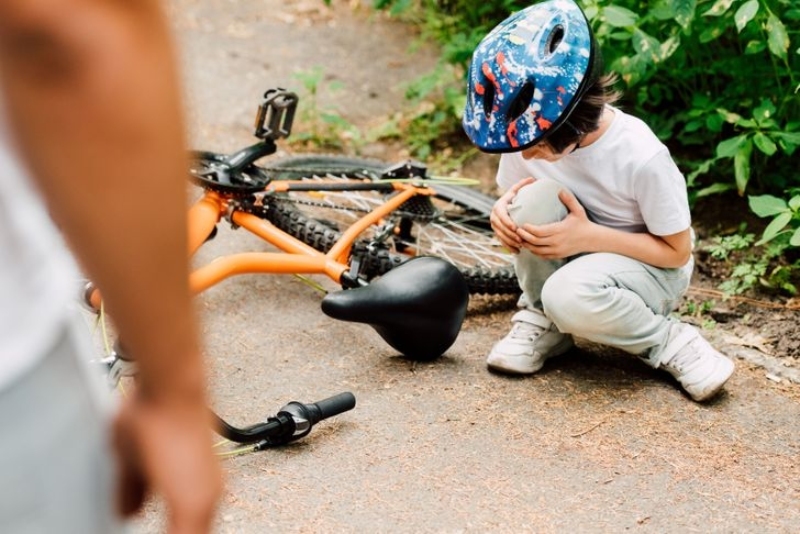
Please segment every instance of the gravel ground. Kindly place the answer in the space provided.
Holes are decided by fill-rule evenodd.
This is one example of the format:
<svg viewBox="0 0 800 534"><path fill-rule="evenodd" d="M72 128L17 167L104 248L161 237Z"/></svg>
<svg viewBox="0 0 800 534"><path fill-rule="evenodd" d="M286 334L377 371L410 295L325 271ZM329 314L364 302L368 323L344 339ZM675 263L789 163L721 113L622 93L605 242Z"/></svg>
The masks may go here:
<svg viewBox="0 0 800 534"><path fill-rule="evenodd" d="M216 410L231 422L242 425L264 419L290 400L313 401L347 389L357 395L356 409L319 425L309 437L287 447L226 459L227 489L215 528L219 533L282 532L796 532L800 521L799 403L797 389L786 380L768 380L764 368L743 357L737 358L737 371L723 395L708 405L693 404L664 374L649 369L630 356L585 344L551 362L535 377L511 378L488 373L483 360L492 343L505 333L513 304L509 299L474 298L461 335L445 356L433 362L416 363L397 356L368 326L333 321L319 311L320 293L289 276L245 276L228 279L200 297ZM265 88L299 86L292 74L321 66L329 80L341 80L346 90L320 96L320 105L335 106L349 120L362 125L403 107L403 84L434 67L435 54L410 48L413 38L408 28L336 0L329 11L318 1L238 0L172 0L170 8L182 49L194 147L225 152L250 142L252 115ZM235 251L269 249L240 231L221 228L218 237L200 253L199 263ZM136 532L163 531L163 509L154 501L133 527Z"/></svg>

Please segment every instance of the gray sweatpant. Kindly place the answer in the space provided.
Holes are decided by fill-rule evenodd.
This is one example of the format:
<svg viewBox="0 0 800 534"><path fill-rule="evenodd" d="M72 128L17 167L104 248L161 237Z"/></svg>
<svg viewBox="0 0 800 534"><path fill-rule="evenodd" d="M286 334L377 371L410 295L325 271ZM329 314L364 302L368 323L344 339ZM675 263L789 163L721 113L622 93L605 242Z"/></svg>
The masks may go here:
<svg viewBox="0 0 800 534"><path fill-rule="evenodd" d="M669 316L689 286L693 260L683 268L659 268L618 254L606 253L583 254L569 260L544 260L523 249L515 258L515 268L523 293L520 305L540 310L563 332L638 355L652 367L658 367L674 321ZM540 225L561 221L567 214L567 210L557 196L563 186L550 179L541 179L520 189L509 208L509 214L517 225L528 224Z"/></svg>
<svg viewBox="0 0 800 534"><path fill-rule="evenodd" d="M91 353L84 326L76 321L65 326L56 344L47 356L17 381L0 392L0 532L17 534L40 533L70 533L81 534L122 532L122 524L112 509L114 494L114 471L109 441L110 399L98 376L94 376L84 365Z"/></svg>

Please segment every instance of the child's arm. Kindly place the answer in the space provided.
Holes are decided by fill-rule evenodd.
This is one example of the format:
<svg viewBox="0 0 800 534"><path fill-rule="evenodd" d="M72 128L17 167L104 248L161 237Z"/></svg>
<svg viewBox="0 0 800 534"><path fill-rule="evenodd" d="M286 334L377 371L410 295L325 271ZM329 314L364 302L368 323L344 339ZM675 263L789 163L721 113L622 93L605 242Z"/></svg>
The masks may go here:
<svg viewBox="0 0 800 534"><path fill-rule="evenodd" d="M560 222L543 225L525 225L517 230L517 234L521 240L521 247L529 250L543 259L561 259L570 257L580 253L597 252L609 252L626 256L660 268L674 268L681 267L687 263L691 254L691 237L689 228L675 234L664 236L657 236L647 233L630 233L599 225L589 220L584 209L572 193L562 190L558 196L570 212L567 217Z"/></svg>

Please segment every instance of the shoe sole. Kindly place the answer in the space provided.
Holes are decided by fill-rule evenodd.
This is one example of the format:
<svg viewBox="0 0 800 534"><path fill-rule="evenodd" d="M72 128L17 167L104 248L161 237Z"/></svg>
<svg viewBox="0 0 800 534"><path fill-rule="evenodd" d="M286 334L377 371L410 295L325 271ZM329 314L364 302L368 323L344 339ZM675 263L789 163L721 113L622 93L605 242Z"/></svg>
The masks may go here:
<svg viewBox="0 0 800 534"><path fill-rule="evenodd" d="M522 375L527 375L537 373L543 366L545 361L551 358L559 356L570 350L574 345L574 341L571 337L566 339L554 347L550 355L545 358L539 358L534 365L519 365L519 363L501 355L495 355L492 351L487 358L487 367L491 370L505 374Z"/></svg>

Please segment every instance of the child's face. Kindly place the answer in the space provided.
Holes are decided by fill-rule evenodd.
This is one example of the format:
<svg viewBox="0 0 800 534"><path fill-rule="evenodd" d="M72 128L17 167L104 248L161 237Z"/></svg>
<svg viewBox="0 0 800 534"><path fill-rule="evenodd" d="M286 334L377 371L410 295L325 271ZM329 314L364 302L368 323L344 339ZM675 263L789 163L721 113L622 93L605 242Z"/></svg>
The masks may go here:
<svg viewBox="0 0 800 534"><path fill-rule="evenodd" d="M549 144L545 142L542 142L538 144L523 150L521 154L524 160L528 160L533 159L542 160L550 162L555 162L574 151L577 147L577 143L567 146L563 152L555 152Z"/></svg>

